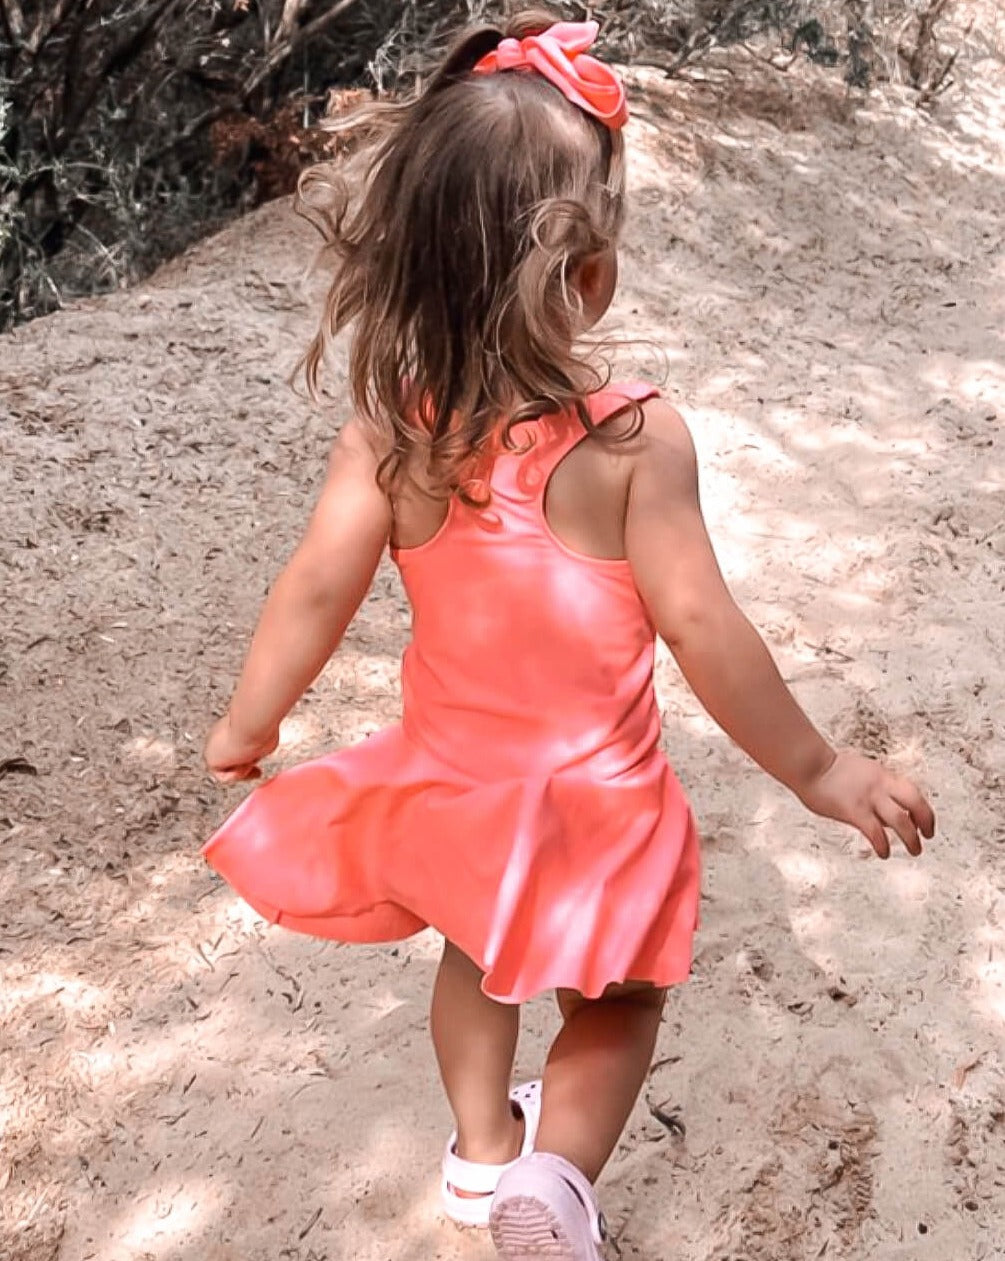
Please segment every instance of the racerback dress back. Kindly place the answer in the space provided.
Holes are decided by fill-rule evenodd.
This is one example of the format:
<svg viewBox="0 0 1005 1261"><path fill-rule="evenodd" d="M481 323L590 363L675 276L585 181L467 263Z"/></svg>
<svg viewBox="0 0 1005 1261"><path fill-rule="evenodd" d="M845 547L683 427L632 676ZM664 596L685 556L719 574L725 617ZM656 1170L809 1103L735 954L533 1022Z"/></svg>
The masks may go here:
<svg viewBox="0 0 1005 1261"><path fill-rule="evenodd" d="M302 932L349 942L395 941L432 925L483 968L486 994L517 1003L545 989L563 986L596 998L609 983L631 979L669 986L688 975L699 899L699 843L687 799L659 746L661 723L653 687L655 632L626 560L591 558L569 549L551 531L545 513L545 492L557 464L588 434L574 410L544 416L520 429L527 447L494 458L486 507L471 507L454 497L440 531L419 547L393 550L413 612L412 638L402 661L403 721L355 745L281 772L252 793L203 848L209 863L265 918ZM595 425L657 392L645 384L612 385L586 400Z"/></svg>

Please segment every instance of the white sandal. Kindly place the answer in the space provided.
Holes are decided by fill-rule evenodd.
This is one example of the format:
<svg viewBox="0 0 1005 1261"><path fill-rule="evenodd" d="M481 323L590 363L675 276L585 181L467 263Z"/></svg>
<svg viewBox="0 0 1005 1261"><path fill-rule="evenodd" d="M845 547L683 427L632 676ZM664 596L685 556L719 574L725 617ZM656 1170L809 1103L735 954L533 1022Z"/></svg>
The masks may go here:
<svg viewBox="0 0 1005 1261"><path fill-rule="evenodd" d="M541 1111L541 1081L535 1081L514 1087L509 1096L514 1108L523 1116L525 1131L520 1155L513 1161L498 1165L491 1165L462 1159L456 1154L457 1133L453 1133L448 1141L442 1164L441 1195L444 1211L454 1221L464 1226L487 1227L493 1195L502 1175L533 1150Z"/></svg>

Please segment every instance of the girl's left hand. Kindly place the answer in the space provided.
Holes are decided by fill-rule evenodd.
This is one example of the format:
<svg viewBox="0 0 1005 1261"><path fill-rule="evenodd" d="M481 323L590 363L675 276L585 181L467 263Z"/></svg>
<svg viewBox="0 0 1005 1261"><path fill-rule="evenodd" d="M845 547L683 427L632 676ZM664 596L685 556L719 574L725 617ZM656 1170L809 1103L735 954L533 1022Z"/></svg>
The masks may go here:
<svg viewBox="0 0 1005 1261"><path fill-rule="evenodd" d="M929 839L934 835L935 817L929 802L911 780L896 775L881 763L849 750L844 750L799 793L804 804L816 814L850 824L866 837L879 857L885 859L891 854L887 831L895 833L912 856L920 855L922 849L921 838Z"/></svg>
<svg viewBox="0 0 1005 1261"><path fill-rule="evenodd" d="M229 713L215 723L207 738L204 750L204 760L209 771L218 782L226 783L259 778L262 773L258 763L277 748L279 741L278 729L267 736L253 738L242 734L234 728Z"/></svg>

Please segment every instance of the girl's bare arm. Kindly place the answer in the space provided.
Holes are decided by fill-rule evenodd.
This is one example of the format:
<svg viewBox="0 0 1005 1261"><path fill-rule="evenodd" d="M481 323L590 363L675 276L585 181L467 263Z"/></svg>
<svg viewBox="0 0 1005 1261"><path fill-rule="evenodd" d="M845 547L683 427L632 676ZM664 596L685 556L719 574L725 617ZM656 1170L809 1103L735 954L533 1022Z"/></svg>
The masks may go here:
<svg viewBox="0 0 1005 1261"><path fill-rule="evenodd" d="M392 515L389 501L376 482L378 460L360 424L350 422L335 441L324 486L301 543L274 584L264 606L226 717L215 726L206 747L207 764L221 778L240 778L253 773L255 761L276 747L280 723L332 655L368 590L390 534Z"/></svg>
<svg viewBox="0 0 1005 1261"><path fill-rule="evenodd" d="M873 761L850 753L836 753L806 716L783 681L763 641L735 603L721 575L703 519L699 500L697 465L693 444L683 419L665 401L657 400L645 405L646 422L631 477L626 524L626 550L640 594L688 682L710 715L759 765L798 795L811 810L858 826L883 858L890 853L885 828L893 828L911 853L920 853L919 831L929 837L935 827L931 809L915 786Z"/></svg>

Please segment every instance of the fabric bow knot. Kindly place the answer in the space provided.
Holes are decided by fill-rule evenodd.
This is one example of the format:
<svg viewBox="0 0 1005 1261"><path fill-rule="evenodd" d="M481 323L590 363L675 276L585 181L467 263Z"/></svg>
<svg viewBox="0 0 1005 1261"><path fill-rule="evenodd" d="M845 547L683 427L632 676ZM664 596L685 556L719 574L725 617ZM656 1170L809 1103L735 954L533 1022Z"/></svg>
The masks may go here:
<svg viewBox="0 0 1005 1261"><path fill-rule="evenodd" d="M611 129L620 129L628 119L625 90L616 73L606 64L586 53L594 43L599 30L599 23L591 21L579 23L558 23L538 34L519 39L504 38L496 49L482 58L474 67L474 73L489 74L510 70L536 72L558 88L576 106L595 117Z"/></svg>

